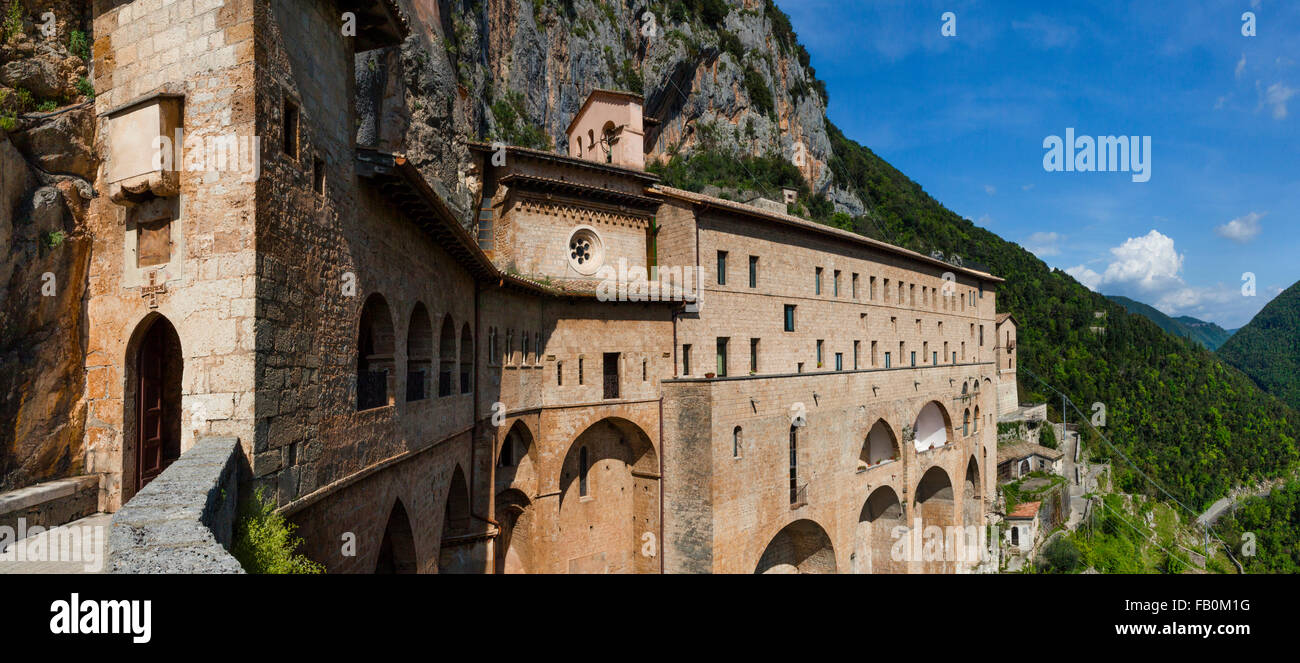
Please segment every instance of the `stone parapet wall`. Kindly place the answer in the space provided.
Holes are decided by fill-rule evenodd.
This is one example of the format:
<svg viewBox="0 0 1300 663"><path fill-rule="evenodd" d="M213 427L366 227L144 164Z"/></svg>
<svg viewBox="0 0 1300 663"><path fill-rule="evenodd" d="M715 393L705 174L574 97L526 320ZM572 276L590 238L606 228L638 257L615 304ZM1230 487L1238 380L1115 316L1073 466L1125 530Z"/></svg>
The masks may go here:
<svg viewBox="0 0 1300 663"><path fill-rule="evenodd" d="M239 439L232 437L204 437L132 498L113 517L108 540L108 568L111 573L244 573L243 569L227 550L232 543L238 490Z"/></svg>

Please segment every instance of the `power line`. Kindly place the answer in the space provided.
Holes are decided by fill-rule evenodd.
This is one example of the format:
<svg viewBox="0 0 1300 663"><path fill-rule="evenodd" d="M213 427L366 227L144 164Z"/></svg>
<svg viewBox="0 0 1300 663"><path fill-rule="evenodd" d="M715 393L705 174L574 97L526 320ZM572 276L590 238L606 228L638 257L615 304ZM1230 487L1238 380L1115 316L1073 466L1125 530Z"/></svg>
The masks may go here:
<svg viewBox="0 0 1300 663"><path fill-rule="evenodd" d="M1176 504L1180 506L1193 516L1193 522L1199 522L1199 514L1183 503L1145 472L1138 467L1104 435L1100 432L1073 402L1068 396L1022 365L1018 367L1033 377L1049 389L1059 394L1089 427L1113 451L1132 469L1152 484ZM1237 563L1231 552L1231 548L1217 533L1209 523L1201 523L1205 531L1224 546L1230 559ZM1064 422L1065 413L1063 409L1062 416Z"/></svg>

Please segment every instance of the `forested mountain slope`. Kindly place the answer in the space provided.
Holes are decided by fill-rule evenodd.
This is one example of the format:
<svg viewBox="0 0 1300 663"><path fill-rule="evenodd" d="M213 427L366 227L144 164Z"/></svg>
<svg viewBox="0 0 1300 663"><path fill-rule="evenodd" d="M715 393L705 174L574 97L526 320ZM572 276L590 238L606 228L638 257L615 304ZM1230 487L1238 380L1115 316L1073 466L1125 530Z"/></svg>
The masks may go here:
<svg viewBox="0 0 1300 663"><path fill-rule="evenodd" d="M1188 316L1171 317L1147 304L1120 295L1108 295L1107 298L1118 303L1131 313L1143 316L1149 319L1162 329L1174 335L1192 339L1211 351L1216 350L1233 334L1214 323L1205 321Z"/></svg>
<svg viewBox="0 0 1300 663"><path fill-rule="evenodd" d="M1248 324L1240 329L1217 351L1220 357L1243 372L1264 390L1280 398L1294 408L1300 408L1300 281L1280 294L1265 306Z"/></svg>

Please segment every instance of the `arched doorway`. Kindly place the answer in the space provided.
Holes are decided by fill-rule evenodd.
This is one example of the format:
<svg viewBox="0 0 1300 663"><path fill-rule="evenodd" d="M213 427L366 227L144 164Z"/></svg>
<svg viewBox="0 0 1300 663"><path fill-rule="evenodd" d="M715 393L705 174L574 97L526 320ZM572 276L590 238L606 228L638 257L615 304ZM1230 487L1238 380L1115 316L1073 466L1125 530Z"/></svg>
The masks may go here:
<svg viewBox="0 0 1300 663"><path fill-rule="evenodd" d="M394 333L391 313L385 299L380 294L372 294L364 304L359 322L356 368L357 374L357 410L364 410L394 404L392 384L394 375Z"/></svg>
<svg viewBox="0 0 1300 663"><path fill-rule="evenodd" d="M659 571L659 501L660 482L657 454L645 432L637 425L624 419L611 417L596 422L576 438L566 454L560 472L559 535L555 552L556 561L567 566L562 568L572 573L654 573Z"/></svg>
<svg viewBox="0 0 1300 663"><path fill-rule="evenodd" d="M761 556L755 570L755 574L832 574L837 572L833 546L824 528L812 520L802 519L789 524L774 536Z"/></svg>
<svg viewBox="0 0 1300 663"><path fill-rule="evenodd" d="M182 397L183 357L179 337L173 325L163 316L155 315L140 323L127 385L130 405L128 434L131 441L129 458L124 458L124 464L133 475L129 483L136 493L180 456L180 444L182 421Z"/></svg>
<svg viewBox="0 0 1300 663"><path fill-rule="evenodd" d="M462 573L483 572L481 568L475 569L474 541L466 539L471 530L469 490L461 467L455 466L446 497L439 553L439 573Z"/></svg>
<svg viewBox="0 0 1300 663"><path fill-rule="evenodd" d="M922 567L925 573L937 573L948 572L951 568L948 559L949 547L946 541L951 531L947 528L956 525L954 491L949 476L942 468L936 466L929 469L923 476L918 484L915 495L915 517L920 517L921 533L923 547L921 551L912 551L914 558L923 559Z"/></svg>
<svg viewBox="0 0 1300 663"><path fill-rule="evenodd" d="M415 574L418 568L411 525L402 501L397 498L390 512L381 543L375 569L375 574Z"/></svg>
<svg viewBox="0 0 1300 663"><path fill-rule="evenodd" d="M894 537L896 527L906 527L902 504L892 487L882 486L872 492L861 510L856 531L853 564L853 572L857 574L907 573L907 559L893 559L892 550L898 539Z"/></svg>

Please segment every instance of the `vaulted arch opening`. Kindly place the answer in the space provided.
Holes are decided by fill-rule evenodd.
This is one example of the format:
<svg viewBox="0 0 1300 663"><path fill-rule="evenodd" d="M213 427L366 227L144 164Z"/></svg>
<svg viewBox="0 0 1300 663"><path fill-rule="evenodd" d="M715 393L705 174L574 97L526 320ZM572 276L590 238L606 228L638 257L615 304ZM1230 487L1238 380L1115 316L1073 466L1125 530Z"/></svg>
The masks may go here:
<svg viewBox="0 0 1300 663"><path fill-rule="evenodd" d="M441 397L454 394L453 377L456 360L456 343L455 326L450 314L446 314L443 319L439 342L439 383L438 394Z"/></svg>
<svg viewBox="0 0 1300 663"><path fill-rule="evenodd" d="M884 419L880 419L872 426L864 440L858 460L857 469L861 471L899 458L899 452L898 443L892 430Z"/></svg>
<svg viewBox="0 0 1300 663"><path fill-rule="evenodd" d="M946 410L937 401L930 401L924 405L918 414L914 424L914 445L918 452L943 446L948 443L951 437L951 424Z"/></svg>
<svg viewBox="0 0 1300 663"><path fill-rule="evenodd" d="M559 534L555 557L560 569L576 573L658 572L660 479L657 454L647 434L637 425L624 419L610 417L592 424L575 439L566 454L560 473Z"/></svg>
<svg viewBox="0 0 1300 663"><path fill-rule="evenodd" d="M454 468L445 500L439 551L439 573L469 573L483 570L474 568L475 557L473 543L468 536L471 530L470 499L468 486L463 472L459 465Z"/></svg>
<svg viewBox="0 0 1300 663"><path fill-rule="evenodd" d="M417 303L412 313L407 336L407 401L416 401L428 398L431 392L432 380L433 335L431 320L427 310L422 303Z"/></svg>
<svg viewBox="0 0 1300 663"><path fill-rule="evenodd" d="M979 465L976 458L973 454L969 459L965 472L965 479L963 485L963 526L984 526L982 494L982 488Z"/></svg>
<svg viewBox="0 0 1300 663"><path fill-rule="evenodd" d="M950 526L957 525L955 508L954 489L948 474L938 466L929 469L919 481L915 492L914 513L921 521L923 546L922 551L912 551L914 559L921 559L923 572L930 573L948 572L951 567L948 561L949 546L946 541Z"/></svg>
<svg viewBox="0 0 1300 663"><path fill-rule="evenodd" d="M837 572L832 542L823 527L811 520L803 519L791 523L778 532L769 543L761 556L755 569L755 574L832 574Z"/></svg>
<svg viewBox="0 0 1300 663"><path fill-rule="evenodd" d="M884 573L907 573L907 559L894 559L893 550L900 537L907 536L906 532L896 532L896 528L906 527L903 507L896 492L891 487L881 486L873 491L864 504L859 515L855 536L855 546L853 560L853 572L859 574Z"/></svg>
<svg viewBox="0 0 1300 663"><path fill-rule="evenodd" d="M356 365L357 375L357 410L364 410L393 404L394 348L395 339L391 312L385 299L377 293L369 296L364 304L359 325Z"/></svg>
<svg viewBox="0 0 1300 663"><path fill-rule="evenodd" d="M499 524L500 530L495 541L495 572L499 574L520 574L533 572L532 559L532 525L533 515L531 502L521 490L511 489L498 495L496 501L496 519Z"/></svg>
<svg viewBox="0 0 1300 663"><path fill-rule="evenodd" d="M402 501L398 498L391 509L379 549L375 570L375 574L413 574L417 572L418 567L411 525Z"/></svg>

